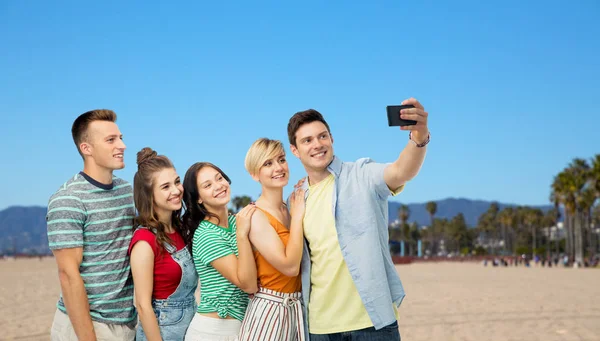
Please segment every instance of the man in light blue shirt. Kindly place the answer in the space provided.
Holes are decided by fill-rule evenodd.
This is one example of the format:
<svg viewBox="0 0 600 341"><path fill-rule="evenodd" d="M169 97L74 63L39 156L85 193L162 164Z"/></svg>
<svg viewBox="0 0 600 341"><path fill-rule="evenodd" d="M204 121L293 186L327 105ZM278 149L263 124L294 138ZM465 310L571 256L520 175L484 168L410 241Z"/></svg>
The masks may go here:
<svg viewBox="0 0 600 341"><path fill-rule="evenodd" d="M305 245L302 262L302 286L307 333L312 341L355 340L400 340L396 310L405 296L404 290L391 258L388 247L388 228L387 198L401 191L405 183L417 175L424 160L429 139L428 114L416 98L407 99L401 104L413 104L414 108L404 109L397 114L403 119L418 121L416 125L400 127L409 131L409 142L394 162L389 164L376 163L369 159L360 159L354 162L343 162L333 154L333 139L328 124L320 113L312 109L296 113L288 122L288 134L292 153L300 159L308 175L308 180L302 186L307 192L306 210L304 221ZM328 205L331 209L323 210Z"/></svg>

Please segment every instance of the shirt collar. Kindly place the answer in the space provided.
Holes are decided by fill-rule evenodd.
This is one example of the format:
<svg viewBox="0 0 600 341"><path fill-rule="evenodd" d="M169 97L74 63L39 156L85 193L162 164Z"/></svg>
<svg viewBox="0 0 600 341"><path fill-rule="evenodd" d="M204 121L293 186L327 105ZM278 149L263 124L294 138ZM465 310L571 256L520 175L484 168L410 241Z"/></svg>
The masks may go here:
<svg viewBox="0 0 600 341"><path fill-rule="evenodd" d="M342 165L342 161L336 156L334 154L334 157L332 161L327 168L329 172L333 173L336 177L339 177L341 172Z"/></svg>
<svg viewBox="0 0 600 341"><path fill-rule="evenodd" d="M340 175L343 162L337 157L334 154L334 157L331 163L327 166L327 170L331 173L337 178ZM306 178L306 180L301 186L302 189L307 190L306 192L305 199L308 195L308 191L309 187L308 178Z"/></svg>

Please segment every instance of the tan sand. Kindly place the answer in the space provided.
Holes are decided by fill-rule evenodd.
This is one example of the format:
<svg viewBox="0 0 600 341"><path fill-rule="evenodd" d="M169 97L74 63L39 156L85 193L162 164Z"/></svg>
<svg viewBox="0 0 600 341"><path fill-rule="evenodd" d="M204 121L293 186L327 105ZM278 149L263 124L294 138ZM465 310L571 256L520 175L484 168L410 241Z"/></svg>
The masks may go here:
<svg viewBox="0 0 600 341"><path fill-rule="evenodd" d="M600 269L526 268L502 268L484 267L480 264L438 263L432 264L417 264L397 266L408 295L401 306L399 323L403 341L433 340L438 341L466 340L489 341L497 340L508 341L600 340ZM54 260L48 257L41 261L37 259L0 260L0 340L49 340L49 331L60 290Z"/></svg>
<svg viewBox="0 0 600 341"><path fill-rule="evenodd" d="M526 341L539 340L549 341L560 340L577 341L600 340L600 269L528 268L522 267L485 267L481 264L448 263L428 264L421 263L397 267L404 284L407 295L401 307L399 322L402 338L409 341L428 340Z"/></svg>

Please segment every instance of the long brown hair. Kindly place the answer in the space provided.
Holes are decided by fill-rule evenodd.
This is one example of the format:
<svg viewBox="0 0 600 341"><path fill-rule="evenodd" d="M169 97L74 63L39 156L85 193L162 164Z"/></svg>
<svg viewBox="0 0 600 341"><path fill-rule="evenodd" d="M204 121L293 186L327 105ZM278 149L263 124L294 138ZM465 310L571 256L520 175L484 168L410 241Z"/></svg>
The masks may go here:
<svg viewBox="0 0 600 341"><path fill-rule="evenodd" d="M145 147L137 153L137 159L138 169L134 177L134 201L138 214L135 220L134 229L141 226L153 229L156 235L156 241L160 254L164 248L164 243L168 243L175 246L173 241L169 238L165 231L166 227L159 219L154 209L153 184L154 175L159 172L165 169L175 168L172 163L165 155L159 155L152 148ZM172 228L181 234L181 224L180 219L181 213L181 209L172 212L171 221Z"/></svg>
<svg viewBox="0 0 600 341"><path fill-rule="evenodd" d="M211 167L221 174L226 181L231 185L231 180L220 168L209 162L197 162L190 167L185 174L183 186L184 190L183 200L185 208L185 211L182 218L182 228L181 233L184 240L191 250L194 234L198 227L201 221L206 219L206 217L213 217L219 220L219 217L215 214L208 211L204 205L198 203L199 197L199 191L197 185L197 177L200 170L205 167Z"/></svg>

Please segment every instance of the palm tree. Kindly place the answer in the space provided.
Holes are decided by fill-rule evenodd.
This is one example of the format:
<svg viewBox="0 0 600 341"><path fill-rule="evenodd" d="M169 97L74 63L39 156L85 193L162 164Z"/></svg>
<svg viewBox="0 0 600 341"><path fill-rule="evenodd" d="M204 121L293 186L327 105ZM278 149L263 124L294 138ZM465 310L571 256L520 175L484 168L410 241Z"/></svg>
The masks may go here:
<svg viewBox="0 0 600 341"><path fill-rule="evenodd" d="M554 207L551 211L555 214L553 225L551 225L555 227L556 233L555 237L556 239L555 244L557 258L560 252L560 240L558 232L558 223L561 217L560 208L560 199L558 194L554 190L554 186L552 188L549 201L553 203ZM550 249L550 245L548 242L548 255L551 255ZM548 237L550 237L550 233L549 235Z"/></svg>
<svg viewBox="0 0 600 341"><path fill-rule="evenodd" d="M558 210L558 206L555 202L555 207L547 211L543 219L544 224L542 225L547 229L546 242L546 257L549 262L552 258L551 251L551 234L552 228L556 228L557 233L558 231L558 222L560 218L560 211ZM558 246L558 240L557 243Z"/></svg>
<svg viewBox="0 0 600 341"><path fill-rule="evenodd" d="M460 254L461 247L468 246L468 231L464 216L461 212L454 217L452 219L449 223L449 236L451 240L453 240L456 248L456 252Z"/></svg>
<svg viewBox="0 0 600 341"><path fill-rule="evenodd" d="M410 210L408 206L406 205L401 205L401 206L398 210L398 217L403 225L406 225L410 215Z"/></svg>
<svg viewBox="0 0 600 341"><path fill-rule="evenodd" d="M577 158L573 160L569 167L569 171L572 175L573 184L575 188L573 192L575 197L576 207L575 227L574 232L575 244L574 242L575 250L575 261L579 264L583 264L583 251L584 247L583 242L583 232L582 225L584 217L584 209L586 208L589 195L585 188L588 183L590 171L590 166L586 160Z"/></svg>
<svg viewBox="0 0 600 341"><path fill-rule="evenodd" d="M589 175L591 182L591 184L594 189L596 193L596 199L600 199L600 154L597 154L592 158L591 167L589 171Z"/></svg>
<svg viewBox="0 0 600 341"><path fill-rule="evenodd" d="M252 202L252 198L248 196L244 195L242 196L236 196L232 198L231 203L233 204L235 213L239 212L242 208L246 206Z"/></svg>
<svg viewBox="0 0 600 341"><path fill-rule="evenodd" d="M502 226L504 242L504 253L506 253L508 248L507 229L510 229L512 234L515 227L515 210L511 207L505 207L498 215L498 220L501 226Z"/></svg>
<svg viewBox="0 0 600 341"><path fill-rule="evenodd" d="M444 254L448 252L449 246L450 237L449 224L448 220L445 218L441 219L439 218L435 218L435 225L437 232L438 230L439 236L438 252L436 255L440 252Z"/></svg>
<svg viewBox="0 0 600 341"><path fill-rule="evenodd" d="M429 231L429 240L429 248L430 252L434 254L437 253L437 242L438 242L436 237L437 233L435 232L434 221L435 223L434 217L437 212L437 204L435 201L431 201L426 203L426 210L427 210L430 216L431 223Z"/></svg>
<svg viewBox="0 0 600 341"><path fill-rule="evenodd" d="M582 191L579 204L582 213L581 220L584 226L581 231L585 233L587 238L581 238L585 241L587 241L587 248L583 248L586 249L590 256L594 253L593 244L592 217L592 209L596 200L596 193L594 187L588 186Z"/></svg>
<svg viewBox="0 0 600 341"><path fill-rule="evenodd" d="M407 205L401 205L401 206L398 210L398 216L401 222L401 224L402 238L405 243L405 247L408 246L408 239L410 234L409 231L408 221L410 214L410 210Z"/></svg>
<svg viewBox="0 0 600 341"><path fill-rule="evenodd" d="M495 254L494 247L497 242L497 237L498 233L497 228L499 207L498 203L494 202L490 204L490 205L487 211L482 214L479 218L478 225L481 231L485 232L487 236L488 241L490 241L490 248L491 254Z"/></svg>
<svg viewBox="0 0 600 341"><path fill-rule="evenodd" d="M543 216L543 212L539 209L533 209L529 208L525 214L524 221L525 225L529 227L532 238L532 260L536 255L536 247L537 231L540 225Z"/></svg>
<svg viewBox="0 0 600 341"><path fill-rule="evenodd" d="M585 159L575 158L569 165L569 166L556 176L551 189L563 204L565 208L565 221L567 228L567 254L579 264L583 263L583 249L582 220L585 219L584 211L589 205L591 193L588 189L592 181L590 181L592 169Z"/></svg>
<svg viewBox="0 0 600 341"><path fill-rule="evenodd" d="M600 230L600 204L598 204L593 208L592 213L592 224L591 224L593 232L597 235L593 239L593 250L594 254L598 251L598 247L600 235L596 232L593 230Z"/></svg>
<svg viewBox="0 0 600 341"><path fill-rule="evenodd" d="M600 227L600 204L596 204L592 210L592 222L595 228L596 227Z"/></svg>
<svg viewBox="0 0 600 341"><path fill-rule="evenodd" d="M519 206L514 210L514 221L515 227L513 231L513 253L517 255L517 247L526 245L526 239L524 225L525 227L525 218L527 214L529 207Z"/></svg>
<svg viewBox="0 0 600 341"><path fill-rule="evenodd" d="M414 221L411 225L409 234L409 238L411 242L411 244L417 244L418 242L422 237L422 235L417 223L415 222ZM414 246L417 247L417 245ZM418 248L417 251L418 253Z"/></svg>
<svg viewBox="0 0 600 341"><path fill-rule="evenodd" d="M571 260L573 256L573 218L576 212L575 187L572 174L566 169L556 175L552 184L552 192L555 199L563 205L565 215L564 224L566 235L566 254Z"/></svg>
<svg viewBox="0 0 600 341"><path fill-rule="evenodd" d="M600 200L600 154L596 154L591 161L591 168L589 171L589 175L591 186L594 190L595 194L595 198L594 202ZM591 247L592 253L596 255L598 242L597 238L594 238L593 226L599 226L600 222L594 223L594 218L590 219L590 223L591 243L592 241ZM599 211L595 211L600 213L600 204L595 207ZM595 216L592 212L591 217Z"/></svg>
<svg viewBox="0 0 600 341"><path fill-rule="evenodd" d="M401 232L400 225L397 220L393 222L388 225L389 236L389 240L392 241L398 242L401 238ZM401 251L400 250L396 248L397 243L392 246L395 247L389 250L394 254L398 253Z"/></svg>

